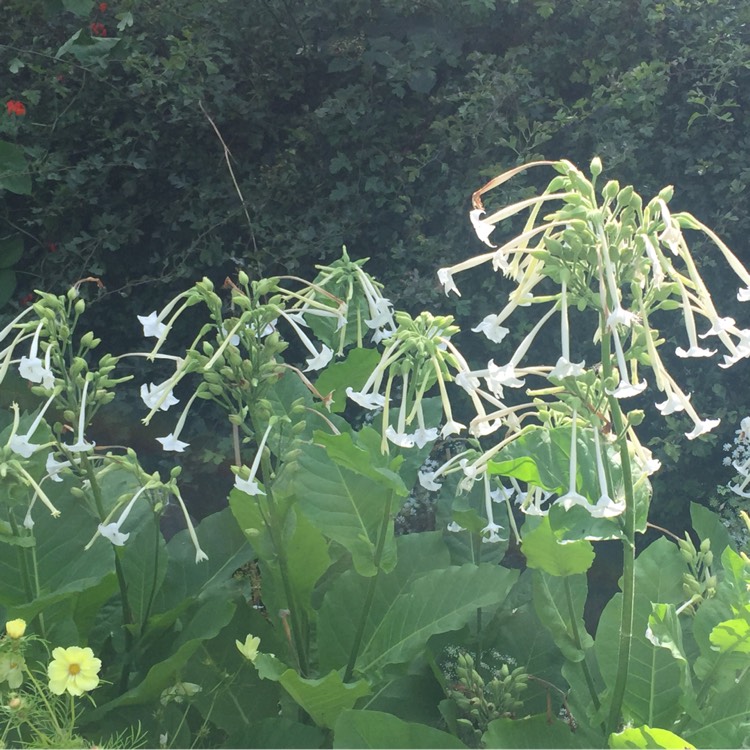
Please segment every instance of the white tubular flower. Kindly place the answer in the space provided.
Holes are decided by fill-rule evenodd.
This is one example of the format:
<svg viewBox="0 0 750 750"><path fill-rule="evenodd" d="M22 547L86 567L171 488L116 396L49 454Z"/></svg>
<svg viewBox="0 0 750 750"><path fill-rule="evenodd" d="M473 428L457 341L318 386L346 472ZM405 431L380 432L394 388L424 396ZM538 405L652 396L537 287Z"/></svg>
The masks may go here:
<svg viewBox="0 0 750 750"><path fill-rule="evenodd" d="M79 414L77 435L79 439L73 444L65 447L72 452L86 452L92 450L95 445L93 442L89 443L84 439L86 399L90 380L86 377L82 393L80 410Z"/></svg>
<svg viewBox="0 0 750 750"><path fill-rule="evenodd" d="M164 437L159 437L155 439L161 443L164 450L176 452L184 452L185 448L189 446L189 444L178 439L186 421L187 415L193 403L199 394L198 389L190 398L180 416L173 432ZM163 390L160 397L163 397Z"/></svg>
<svg viewBox="0 0 750 750"><path fill-rule="evenodd" d="M501 343L505 337L509 332L508 328L504 327L499 324L499 315L495 314L490 314L483 319L477 326L471 329L474 332L481 332L491 341L495 343Z"/></svg>
<svg viewBox="0 0 750 750"><path fill-rule="evenodd" d="M701 420L699 416L688 400L685 401L685 410L686 412L693 422L694 426L692 430L685 433L686 437L691 440L709 432L719 425L721 420L720 419L710 420Z"/></svg>
<svg viewBox="0 0 750 750"><path fill-rule="evenodd" d="M140 396L146 406L150 409L159 409L165 411L175 404L179 403L179 399L175 398L171 386L171 379L157 385L153 383L146 384L142 384L140 390Z"/></svg>
<svg viewBox="0 0 750 750"><path fill-rule="evenodd" d="M327 365L333 357L333 349L323 344L319 352L308 337L302 330L297 322L292 318L290 314L280 309L279 314L288 322L295 331L301 342L311 355L306 361L307 366L304 371L308 371L321 369Z"/></svg>
<svg viewBox="0 0 750 750"><path fill-rule="evenodd" d="M97 526L97 530L100 535L109 541L115 546L124 546L130 535L130 533L124 533L120 531L119 524L113 522L108 524L100 524Z"/></svg>
<svg viewBox="0 0 750 750"><path fill-rule="evenodd" d="M741 302L745 302L750 301L750 285L749 287L745 287L738 290L737 295L737 300Z"/></svg>
<svg viewBox="0 0 750 750"><path fill-rule="evenodd" d="M371 410L376 410L383 407L385 403L385 397L378 393L370 393L370 394L354 391L352 387L347 387L346 392L347 396L356 403L366 409Z"/></svg>
<svg viewBox="0 0 750 750"><path fill-rule="evenodd" d="M711 325L710 329L705 334L699 334L699 338L705 338L709 336L715 335L717 336L725 332L734 326L736 322L732 317L716 317L710 319Z"/></svg>
<svg viewBox="0 0 750 750"><path fill-rule="evenodd" d="M628 373L623 350L616 328L612 328L611 331L615 346L616 356L620 377L620 381L615 389L611 391L607 390L608 394L620 399L634 396L644 391L648 383L644 380L639 383L634 384L630 382L630 377Z"/></svg>
<svg viewBox="0 0 750 750"><path fill-rule="evenodd" d="M208 559L208 555L201 549L195 530L184 502L181 496L179 489L175 483L171 488L172 494L174 494L177 499L183 513L186 523L188 532L196 552L195 562L197 563Z"/></svg>
<svg viewBox="0 0 750 750"><path fill-rule="evenodd" d="M420 470L418 473L418 480L420 485L425 489L429 491L439 491L442 487L441 483L435 481L435 472L425 472Z"/></svg>
<svg viewBox="0 0 750 750"><path fill-rule="evenodd" d="M581 505L588 508L590 504L586 498L577 492L576 488L577 484L577 441L576 437L577 423L577 410L573 409L571 420L571 436L569 466L569 489L567 493L557 499L557 503L568 510L575 505Z"/></svg>
<svg viewBox="0 0 750 750"><path fill-rule="evenodd" d="M488 523L481 531L483 543L497 543L505 540L499 536L498 532L504 528L494 522L492 496L489 477L485 471L483 479L485 498L485 510L487 517Z"/></svg>
<svg viewBox="0 0 750 750"><path fill-rule="evenodd" d="M489 239L490 234L494 231L496 225L480 219L486 212L480 209L470 211L470 220L478 238L485 244L492 248L497 247Z"/></svg>
<svg viewBox="0 0 750 750"><path fill-rule="evenodd" d="M63 480L61 476L59 476L62 470L71 466L71 461L57 461L54 457L54 453L50 452L47 457L45 466L47 474L51 481L58 482L62 482Z"/></svg>
<svg viewBox="0 0 750 750"><path fill-rule="evenodd" d="M447 525L446 530L452 533L457 533L466 530L454 521Z"/></svg>
<svg viewBox="0 0 750 750"><path fill-rule="evenodd" d="M659 236L659 240L667 245L674 255L679 255L681 246L683 239L681 231L675 222L673 222L670 212L664 200L658 198L658 203L665 226L665 228Z"/></svg>
<svg viewBox="0 0 750 750"><path fill-rule="evenodd" d="M162 323L156 311L154 311L146 316L137 315L137 318L143 327L143 333L144 337L153 337L159 339L167 330L166 324Z"/></svg>
<svg viewBox="0 0 750 750"><path fill-rule="evenodd" d="M577 377L581 375L585 372L585 361L578 363L573 363L561 355L553 369L549 372L548 379L563 379L567 377Z"/></svg>
<svg viewBox="0 0 750 750"><path fill-rule="evenodd" d="M388 440L397 445L404 448L412 448L415 444L415 439L413 435L406 433L406 405L409 379L408 372L403 373L402 395L396 430L390 424L386 429L385 434Z"/></svg>
<svg viewBox="0 0 750 750"><path fill-rule="evenodd" d="M624 497L620 502L616 502L609 496L603 457L603 453L600 446L599 432L598 428L594 425L594 444L596 456L597 472L600 489L600 496L596 504L588 508L593 517L614 517L619 515L625 511L625 502Z"/></svg>
<svg viewBox="0 0 750 750"><path fill-rule="evenodd" d="M683 306L683 313L689 341L689 349L686 350L681 347L677 347L675 351L678 356L683 358L692 357L709 357L714 355L716 351L699 347L694 317L691 305L684 285L678 280Z"/></svg>
<svg viewBox="0 0 750 750"><path fill-rule="evenodd" d="M12 435L9 441L9 445L12 451L25 458L29 458L42 445L29 442L37 429L43 418L45 413L54 399L58 395L59 391L54 391L50 396L42 408L25 435Z"/></svg>
<svg viewBox="0 0 750 750"><path fill-rule="evenodd" d="M174 452L184 452L185 448L189 447L189 443L179 440L177 436L173 433L169 433L167 436L161 437L157 437L156 440L161 443L163 450Z"/></svg>
<svg viewBox="0 0 750 750"><path fill-rule="evenodd" d="M446 421L445 425L441 428L440 434L441 438L445 438L451 435L455 434L459 434L466 426L450 418Z"/></svg>
<svg viewBox="0 0 750 750"><path fill-rule="evenodd" d="M246 479L241 478L239 474L240 468L233 468L236 474L235 478L234 487L242 491L251 496L262 495L266 494L256 479L257 472L259 468L263 450L273 425L270 420L260 441L252 464L249 470L249 477Z"/></svg>
<svg viewBox="0 0 750 750"><path fill-rule="evenodd" d="M457 296L461 296L460 292L454 283L452 272L450 268L442 268L437 271L438 278L444 289L446 296L451 291L455 292Z"/></svg>
<svg viewBox="0 0 750 750"><path fill-rule="evenodd" d="M417 404L417 411L418 427L412 436L416 445L419 449L423 448L426 444L437 439L438 435L438 428L426 428L424 422L424 417L421 400Z"/></svg>
<svg viewBox="0 0 750 750"><path fill-rule="evenodd" d="M642 237L647 256L650 262L651 271L655 288L660 289L665 279L665 275L659 254L656 248L647 234L643 234Z"/></svg>
<svg viewBox="0 0 750 750"><path fill-rule="evenodd" d="M29 355L20 357L19 370L20 375L25 379L34 383L42 383L45 388L51 388L54 384L54 376L49 367L49 356L50 352L49 345L44 363L37 355L39 342L39 336L45 321L41 320L36 329L30 347Z"/></svg>

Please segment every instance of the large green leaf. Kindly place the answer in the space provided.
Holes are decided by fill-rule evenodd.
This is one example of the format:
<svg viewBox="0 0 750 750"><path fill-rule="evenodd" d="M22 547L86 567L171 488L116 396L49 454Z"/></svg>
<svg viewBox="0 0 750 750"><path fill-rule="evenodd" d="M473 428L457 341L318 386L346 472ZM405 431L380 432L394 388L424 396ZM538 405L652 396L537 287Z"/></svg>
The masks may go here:
<svg viewBox="0 0 750 750"><path fill-rule="evenodd" d="M357 668L361 674L375 675L387 665L407 662L419 654L433 634L460 629L480 608L495 605L502 601L518 576L518 572L488 564L478 565L467 564L460 567L452 567L429 572L413 581L394 601L393 605L377 625L357 660Z"/></svg>
<svg viewBox="0 0 750 750"><path fill-rule="evenodd" d="M391 481L386 479L381 483L341 466L330 458L321 446L309 445L302 448L293 482L300 509L319 530L329 538L341 544L351 553L355 569L360 575L369 576L376 575L378 568L374 562L378 538L382 528L384 515L391 512L394 491L385 485ZM388 524L386 540L380 566L387 571L392 569L396 561L395 544L393 540L393 521Z"/></svg>
<svg viewBox="0 0 750 750"><path fill-rule="evenodd" d="M654 726L669 726L679 712L681 693L681 675L679 665L668 650L654 645L646 636L652 602L680 604L683 598L682 577L685 567L677 547L662 537L645 549L636 560L636 588L631 656L623 708L626 717L636 723ZM602 676L610 688L614 685L617 665L622 595L618 594L609 603L602 614L596 634L595 649Z"/></svg>
<svg viewBox="0 0 750 750"><path fill-rule="evenodd" d="M689 504L692 526L701 540L709 539L714 559L720 558L725 548L731 544L729 533L720 516L702 505L693 502Z"/></svg>
<svg viewBox="0 0 750 750"><path fill-rule="evenodd" d="M628 748L677 748L692 749L696 747L681 737L666 729L654 728L647 725L625 729L621 732L611 734L609 738L609 748L615 749Z"/></svg>
<svg viewBox="0 0 750 750"><path fill-rule="evenodd" d="M325 734L319 727L299 723L284 717L273 717L252 725L250 731L246 734L238 736L231 736L226 747L258 748L265 750L285 750L293 748L320 748L325 746Z"/></svg>
<svg viewBox="0 0 750 750"><path fill-rule="evenodd" d="M15 234L0 241L0 269L7 269L16 264L20 259L23 253L23 238L20 234Z"/></svg>
<svg viewBox="0 0 750 750"><path fill-rule="evenodd" d="M586 630L583 620L583 611L588 589L585 575L566 576L562 578L535 570L533 578L534 606L539 617L551 634L557 646L568 660L578 662L585 658L585 653L593 644L593 640Z"/></svg>
<svg viewBox="0 0 750 750"><path fill-rule="evenodd" d="M589 746L571 728L567 723L550 717L546 715L536 715L517 720L509 719L497 719L489 723L487 730L482 737L482 746L487 748L579 748Z"/></svg>
<svg viewBox="0 0 750 750"><path fill-rule="evenodd" d="M434 728L421 724L407 722L389 714L375 711L366 711L348 710L341 713L334 729L334 748L466 748L458 738Z"/></svg>
<svg viewBox="0 0 750 750"><path fill-rule="evenodd" d="M559 542L551 528L548 517L544 517L536 528L529 532L524 534L521 549L526 558L529 567L541 570L553 576L568 576L586 572L592 565L594 558L594 550L590 542L583 540L576 541L563 544Z"/></svg>
<svg viewBox="0 0 750 750"><path fill-rule="evenodd" d="M365 680L345 684L338 672L332 671L321 679L304 679L295 671L290 669L282 674L279 681L292 698L308 713L319 727L332 728L340 713L346 709L352 708L358 699L370 693L370 687Z"/></svg>
<svg viewBox="0 0 750 750"><path fill-rule="evenodd" d="M402 536L397 539L398 561L393 571L379 576L367 618L363 635L363 643L367 643L379 624L395 604L398 598L419 577L430 571L448 567L450 563L448 552L438 531ZM322 670L336 669L346 666L354 643L355 635L367 598L367 587L355 571L347 571L339 577L326 593L320 609L317 628L320 665Z"/></svg>

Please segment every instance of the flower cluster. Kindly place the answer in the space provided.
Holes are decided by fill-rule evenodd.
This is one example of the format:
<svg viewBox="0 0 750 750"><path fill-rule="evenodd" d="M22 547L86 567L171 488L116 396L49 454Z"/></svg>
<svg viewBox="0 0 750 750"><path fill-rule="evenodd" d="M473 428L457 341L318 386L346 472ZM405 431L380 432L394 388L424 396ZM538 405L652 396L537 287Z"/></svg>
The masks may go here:
<svg viewBox="0 0 750 750"><path fill-rule="evenodd" d="M108 33L106 26L102 22L95 21L90 24L90 29L92 36L99 37L107 37Z"/></svg>

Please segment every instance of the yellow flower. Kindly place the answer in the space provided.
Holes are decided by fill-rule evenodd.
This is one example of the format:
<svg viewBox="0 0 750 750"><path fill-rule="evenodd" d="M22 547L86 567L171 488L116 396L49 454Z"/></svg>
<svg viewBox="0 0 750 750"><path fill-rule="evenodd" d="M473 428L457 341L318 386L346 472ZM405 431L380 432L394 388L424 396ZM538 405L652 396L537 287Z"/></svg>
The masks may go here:
<svg viewBox="0 0 750 750"><path fill-rule="evenodd" d="M101 660L95 657L91 649L73 646L67 648L57 647L52 651L53 660L48 666L49 687L50 691L57 695L62 695L65 691L74 696L79 696L97 687L99 683L98 673L101 668Z"/></svg>
<svg viewBox="0 0 750 750"><path fill-rule="evenodd" d="M8 637L12 639L19 639L24 635L26 628L26 621L20 618L5 622L5 626Z"/></svg>
<svg viewBox="0 0 750 750"><path fill-rule="evenodd" d="M246 637L244 644L237 640L235 642L238 649L243 656L251 662L254 662L257 656L260 639L259 637L253 637L250 633Z"/></svg>
<svg viewBox="0 0 750 750"><path fill-rule="evenodd" d="M10 689L16 689L21 686L23 679L23 670L25 666L24 658L20 654L14 653L0 655L0 682L7 681Z"/></svg>

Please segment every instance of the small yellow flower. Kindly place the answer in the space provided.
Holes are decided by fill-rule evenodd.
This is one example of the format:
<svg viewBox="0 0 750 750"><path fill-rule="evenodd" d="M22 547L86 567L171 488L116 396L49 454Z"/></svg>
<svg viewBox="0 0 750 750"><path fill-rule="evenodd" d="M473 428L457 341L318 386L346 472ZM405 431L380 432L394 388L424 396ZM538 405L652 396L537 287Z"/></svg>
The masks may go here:
<svg viewBox="0 0 750 750"><path fill-rule="evenodd" d="M26 621L20 618L9 621L6 622L5 626L8 637L12 639L20 639L25 634L26 626Z"/></svg>
<svg viewBox="0 0 750 750"><path fill-rule="evenodd" d="M62 695L65 691L74 696L79 696L97 687L99 683L98 673L101 668L101 660L95 657L91 649L73 646L67 648L57 647L52 651L53 660L48 666L49 687L50 691L57 695Z"/></svg>
<svg viewBox="0 0 750 750"><path fill-rule="evenodd" d="M251 662L254 662L258 654L258 649L260 641L260 637L253 637L250 633L246 637L244 644L237 640L235 642L238 649L243 656Z"/></svg>

